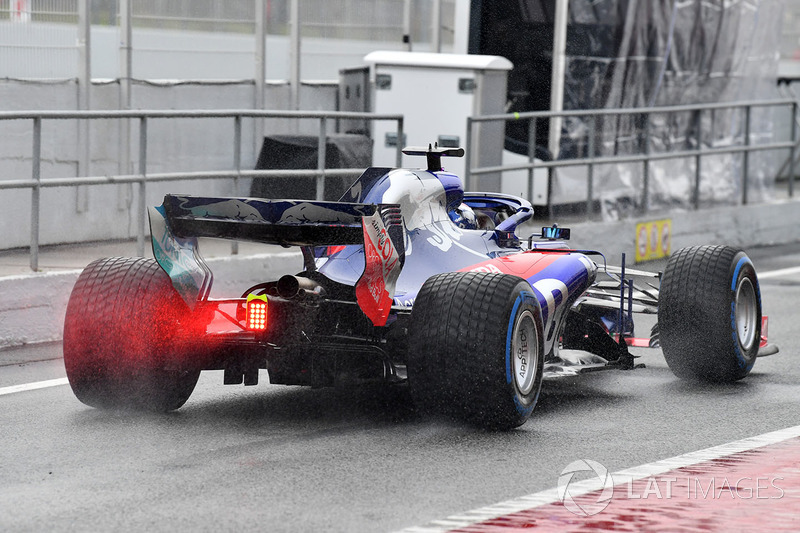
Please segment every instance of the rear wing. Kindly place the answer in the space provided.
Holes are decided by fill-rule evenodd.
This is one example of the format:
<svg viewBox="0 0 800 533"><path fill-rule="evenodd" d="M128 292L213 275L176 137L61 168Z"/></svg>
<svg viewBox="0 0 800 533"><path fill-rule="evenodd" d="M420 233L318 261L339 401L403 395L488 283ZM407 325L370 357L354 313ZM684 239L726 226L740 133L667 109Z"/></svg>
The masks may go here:
<svg viewBox="0 0 800 533"><path fill-rule="evenodd" d="M361 218L374 215L381 207L374 204L298 200L268 200L252 198L227 198L166 195L162 206L173 233L179 237L208 237L241 240L288 246L308 246L363 243ZM399 206L384 206L388 208L395 207L399 212Z"/></svg>
<svg viewBox="0 0 800 533"><path fill-rule="evenodd" d="M166 195L162 205L149 210L154 257L171 279L177 291L190 307L194 308L196 302L207 298L213 278L211 272L199 254L197 247L197 237L208 237L248 241L287 246L310 247L332 245L364 244L366 239L381 243L387 240L391 242L396 260L380 268L367 268L364 273L385 276L388 272L395 280L404 261L404 239L402 218L399 205L295 200L268 200L252 198L233 198ZM393 292L393 283L384 284ZM377 260L385 261L379 253Z"/></svg>

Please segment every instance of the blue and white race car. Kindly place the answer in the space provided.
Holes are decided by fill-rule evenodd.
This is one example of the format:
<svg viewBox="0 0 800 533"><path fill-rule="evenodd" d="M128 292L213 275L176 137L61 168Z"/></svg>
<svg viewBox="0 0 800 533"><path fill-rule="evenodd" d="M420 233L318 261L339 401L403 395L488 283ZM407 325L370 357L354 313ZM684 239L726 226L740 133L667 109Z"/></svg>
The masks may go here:
<svg viewBox="0 0 800 533"><path fill-rule="evenodd" d="M463 156L463 149L427 148L404 149L405 154L427 157L427 169L368 168L338 202L166 195L163 205L149 209L154 258L106 258L91 263L80 275L69 300L64 331L64 360L71 387L80 401L98 408L168 411L179 408L190 396L202 370L224 370L224 384L256 385L260 369L266 369L271 383L318 387L373 382L408 386L418 407L485 427L511 428L524 424L535 407L542 381L599 370L635 368L629 345L660 346L671 369L680 378L724 382L745 378L760 353L775 352L762 337L762 315L759 285L753 265L743 251L724 246L685 247L671 257L662 275L607 265L600 251L570 249L567 228L543 227L541 233L521 240L516 230L534 214L529 201L497 193L465 193L460 178L441 169L441 157ZM199 237L213 237L301 247L304 259L303 271L258 284L234 298L209 298L213 276L197 250ZM634 313L657 315L657 324L646 340L634 337Z"/></svg>

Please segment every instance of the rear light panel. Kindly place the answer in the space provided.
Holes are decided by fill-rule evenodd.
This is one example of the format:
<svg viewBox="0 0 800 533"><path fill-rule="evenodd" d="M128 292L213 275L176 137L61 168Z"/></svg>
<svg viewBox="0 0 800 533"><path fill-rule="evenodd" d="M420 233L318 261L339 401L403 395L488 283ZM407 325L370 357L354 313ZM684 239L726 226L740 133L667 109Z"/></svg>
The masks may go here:
<svg viewBox="0 0 800 533"><path fill-rule="evenodd" d="M266 295L255 295L251 294L247 296L246 306L245 323L246 329L253 331L266 331L268 323L268 301Z"/></svg>

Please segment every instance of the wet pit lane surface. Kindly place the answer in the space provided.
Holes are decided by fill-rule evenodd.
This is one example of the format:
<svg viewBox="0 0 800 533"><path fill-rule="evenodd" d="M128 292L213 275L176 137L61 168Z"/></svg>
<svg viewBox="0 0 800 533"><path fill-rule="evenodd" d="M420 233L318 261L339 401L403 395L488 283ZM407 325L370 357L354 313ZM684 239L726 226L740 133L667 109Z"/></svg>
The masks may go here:
<svg viewBox="0 0 800 533"><path fill-rule="evenodd" d="M768 524L770 531L797 531L800 526L800 436L800 426L790 429L614 473L607 472L599 463L583 460L570 464L559 479L558 488L465 513L421 527L409 528L407 532L428 533L445 531L467 533L542 531L611 531L628 532L651 531L758 531ZM689 466L674 468L669 467L688 462ZM588 474L583 480L574 476Z"/></svg>
<svg viewBox="0 0 800 533"><path fill-rule="evenodd" d="M349 531L445 530L490 531L523 530L716 531L759 530L763 522L773 531L800 530L792 517L799 515L798 434L747 449L727 448L724 457L716 447L800 426L800 370L798 366L800 323L796 303L800 297L800 273L763 278L764 312L770 316L770 338L781 346L781 354L758 360L752 374L736 384L711 387L679 381L671 374L658 350L636 349L647 368L624 372L602 372L576 379L546 384L532 419L519 430L503 433L486 432L417 415L403 390L316 390L263 384L248 388L223 386L221 372L204 373L194 394L183 408L164 417L96 411L80 404L65 385L0 395L3 434L0 470L0 531L170 530ZM59 345L21 349L0 372L0 388L64 378ZM778 248L751 254L760 272L800 266L800 249ZM595 486L593 464L613 480L611 497ZM558 495L565 473L575 462L568 486L577 514ZM526 505L499 506L497 502L514 502L535 495ZM656 464L636 479L637 467ZM691 454L716 449L714 457ZM470 511L491 508L491 515ZM597 504L608 504L591 516Z"/></svg>

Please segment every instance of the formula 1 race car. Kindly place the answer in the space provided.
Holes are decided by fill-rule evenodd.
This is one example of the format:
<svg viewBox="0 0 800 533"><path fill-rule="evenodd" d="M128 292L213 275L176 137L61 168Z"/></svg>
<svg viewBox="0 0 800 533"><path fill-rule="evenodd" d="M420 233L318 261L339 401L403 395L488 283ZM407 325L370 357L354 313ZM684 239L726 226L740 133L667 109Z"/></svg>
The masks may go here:
<svg viewBox="0 0 800 533"><path fill-rule="evenodd" d="M256 385L260 369L266 369L271 383L317 387L375 382L406 384L417 407L490 428L512 428L525 423L534 408L543 380L608 369L633 369L636 365L628 346L660 346L671 370L680 378L718 382L738 381L750 372L758 354L770 351L762 337L762 314L759 285L753 265L744 252L723 245L684 248L671 256L662 275L608 265L601 252L568 248L569 229L551 226L524 240L515 233L534 214L529 201L504 194L464 192L460 178L441 169L441 157L463 156L463 149L407 148L403 153L427 157L427 170L368 168L338 202L168 195L161 206L149 209L154 258L107 258L93 262L81 273L69 300L64 329L64 360L71 387L80 401L101 408L166 411L180 408L190 396L202 370L224 370L224 384ZM210 299L212 274L198 252L198 237L222 238L301 247L304 264L302 272L257 284L236 298ZM658 322L646 340L634 337L634 313L656 314Z"/></svg>

